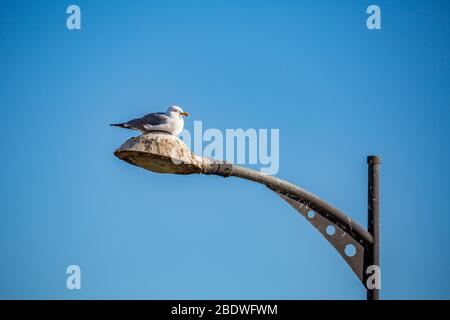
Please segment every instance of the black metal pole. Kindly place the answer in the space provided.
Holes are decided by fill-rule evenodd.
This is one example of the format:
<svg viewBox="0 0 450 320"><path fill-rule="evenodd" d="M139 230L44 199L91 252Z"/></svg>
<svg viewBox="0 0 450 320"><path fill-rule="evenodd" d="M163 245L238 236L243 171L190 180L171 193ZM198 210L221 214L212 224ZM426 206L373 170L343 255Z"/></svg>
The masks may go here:
<svg viewBox="0 0 450 320"><path fill-rule="evenodd" d="M374 265L378 270L372 270L372 275L376 272L376 277L381 277L379 270L380 264L379 256L380 254L380 220L379 211L380 197L379 188L380 190L379 181L379 171L381 163L381 159L377 156L368 156L367 160L368 164L368 232L373 236L374 240L368 251L367 259L365 265L367 296L368 300L379 300L379 288L368 288L368 283L367 282L368 278L371 274L367 274L368 272L367 268ZM377 283L380 284L380 278L378 278Z"/></svg>

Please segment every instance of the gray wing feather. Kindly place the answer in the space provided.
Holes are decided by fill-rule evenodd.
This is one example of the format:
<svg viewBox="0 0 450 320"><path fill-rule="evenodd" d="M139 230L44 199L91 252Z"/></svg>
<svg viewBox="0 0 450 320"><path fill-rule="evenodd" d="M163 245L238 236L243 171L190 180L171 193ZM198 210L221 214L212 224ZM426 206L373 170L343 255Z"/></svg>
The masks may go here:
<svg viewBox="0 0 450 320"><path fill-rule="evenodd" d="M170 118L164 113L152 113L144 116L144 117L131 120L125 123L127 127L139 130L146 130L145 125L156 126L164 123Z"/></svg>
<svg viewBox="0 0 450 320"><path fill-rule="evenodd" d="M164 113L150 113L152 114L145 115L142 119L145 124L149 124L154 126L157 125L167 122L167 120L170 118Z"/></svg>

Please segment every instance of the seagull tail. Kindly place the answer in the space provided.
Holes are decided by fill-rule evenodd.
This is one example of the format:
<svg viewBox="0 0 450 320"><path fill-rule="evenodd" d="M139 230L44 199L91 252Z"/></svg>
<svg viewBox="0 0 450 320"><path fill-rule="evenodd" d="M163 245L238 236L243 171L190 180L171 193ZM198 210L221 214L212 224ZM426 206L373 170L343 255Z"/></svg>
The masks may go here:
<svg viewBox="0 0 450 320"><path fill-rule="evenodd" d="M114 126L123 128L127 128L125 125L125 123L119 123L115 124L110 124L110 126Z"/></svg>

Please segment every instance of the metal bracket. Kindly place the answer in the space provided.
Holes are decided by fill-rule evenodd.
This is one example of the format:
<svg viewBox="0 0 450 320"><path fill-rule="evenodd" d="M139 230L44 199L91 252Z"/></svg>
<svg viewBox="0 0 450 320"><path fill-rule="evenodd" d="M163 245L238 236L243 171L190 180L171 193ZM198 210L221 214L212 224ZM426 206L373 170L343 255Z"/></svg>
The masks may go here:
<svg viewBox="0 0 450 320"><path fill-rule="evenodd" d="M280 193L276 192L279 196L305 217L306 220L312 224L337 251L344 259L362 283L363 281L365 247L356 240L348 233L346 232L336 224L332 222L325 217L312 210L306 205ZM350 248L352 245L356 252L351 256L346 253L346 247Z"/></svg>

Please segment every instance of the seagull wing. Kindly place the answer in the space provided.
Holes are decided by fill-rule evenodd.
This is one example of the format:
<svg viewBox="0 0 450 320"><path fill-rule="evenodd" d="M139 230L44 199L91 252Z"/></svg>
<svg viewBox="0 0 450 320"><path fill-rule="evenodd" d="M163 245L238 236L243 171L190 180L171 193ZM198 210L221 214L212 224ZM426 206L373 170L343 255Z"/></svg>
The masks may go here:
<svg viewBox="0 0 450 320"><path fill-rule="evenodd" d="M165 113L150 113L152 114L148 114L143 117L131 120L123 124L123 127L136 130L145 131L149 130L153 127L157 127L165 124L169 118Z"/></svg>
<svg viewBox="0 0 450 320"><path fill-rule="evenodd" d="M165 113L151 113L147 115L146 115L143 117L141 119L144 125L146 124L147 125L155 126L163 124L167 122L169 118Z"/></svg>

